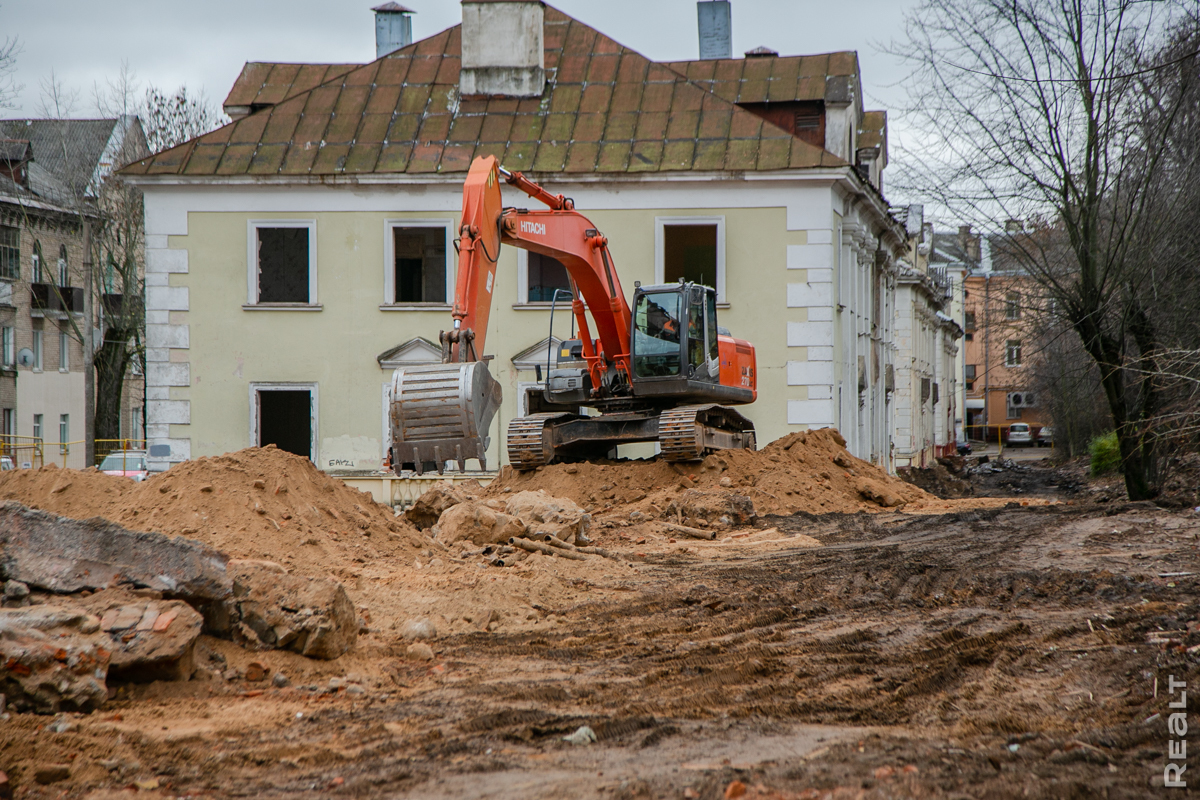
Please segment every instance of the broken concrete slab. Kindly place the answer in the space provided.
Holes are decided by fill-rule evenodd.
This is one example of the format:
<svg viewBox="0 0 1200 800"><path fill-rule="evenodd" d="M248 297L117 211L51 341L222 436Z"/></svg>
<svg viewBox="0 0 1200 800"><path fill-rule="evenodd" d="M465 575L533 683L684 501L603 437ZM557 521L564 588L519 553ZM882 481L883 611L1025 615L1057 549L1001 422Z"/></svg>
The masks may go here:
<svg viewBox="0 0 1200 800"><path fill-rule="evenodd" d="M56 713L62 710L89 711L101 706L107 700L106 677L111 654L98 617L81 608L40 605L26 608L0 610L0 684L9 704L16 710L43 713Z"/></svg>
<svg viewBox="0 0 1200 800"><path fill-rule="evenodd" d="M149 588L189 602L208 618L207 607L219 604L232 593L232 584L226 570L227 556L198 542L181 537L170 537L156 533L130 531L105 519L76 520L25 507L15 502L0 503L0 577L59 594L124 585Z"/></svg>
<svg viewBox="0 0 1200 800"><path fill-rule="evenodd" d="M231 560L228 565L233 579L233 600L237 622L234 628L235 637L247 645L261 649L287 649L313 658L332 659L339 657L355 644L358 634L358 623L354 608L343 586L335 580L288 575L278 565L267 562Z"/></svg>
<svg viewBox="0 0 1200 800"><path fill-rule="evenodd" d="M195 647L203 626L203 617L186 603L176 600L149 600L124 592L104 591L83 602L86 607L101 618L101 631L107 635L111 652L108 674L109 681L139 682L188 680L195 671Z"/></svg>

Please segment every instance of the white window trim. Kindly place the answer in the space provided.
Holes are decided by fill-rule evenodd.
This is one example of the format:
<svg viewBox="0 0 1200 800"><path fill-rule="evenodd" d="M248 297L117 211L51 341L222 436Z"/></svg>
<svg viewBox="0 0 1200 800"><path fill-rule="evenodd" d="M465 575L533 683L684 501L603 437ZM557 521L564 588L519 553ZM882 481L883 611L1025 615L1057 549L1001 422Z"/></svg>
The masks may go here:
<svg viewBox="0 0 1200 800"><path fill-rule="evenodd" d="M243 308L247 310L320 310L317 288L316 219L289 219L252 219L247 221L247 301ZM309 298L307 303L259 303L258 296L257 229L261 227L270 228L306 228L309 232Z"/></svg>
<svg viewBox="0 0 1200 800"><path fill-rule="evenodd" d="M312 407L310 442L310 460L319 465L318 455L319 407L318 384L314 382L310 383L290 382L250 382L249 387L249 405L250 415L249 446L257 448L259 435L259 414L258 391L309 391Z"/></svg>
<svg viewBox="0 0 1200 800"><path fill-rule="evenodd" d="M2 330L2 336L0 336L0 343L3 349L2 358L4 369L15 369L16 365L16 354L15 327L11 326L5 326Z"/></svg>
<svg viewBox="0 0 1200 800"><path fill-rule="evenodd" d="M70 371L70 360L69 355L70 343L70 339L68 335L65 331L59 331L59 362L58 371L62 373L66 373Z"/></svg>
<svg viewBox="0 0 1200 800"><path fill-rule="evenodd" d="M36 373L42 372L44 367L44 331L38 330L32 331L31 343L34 357L32 367L32 371Z"/></svg>
<svg viewBox="0 0 1200 800"><path fill-rule="evenodd" d="M527 400L526 390L533 388L544 390L545 386L544 382L518 380L517 385L517 417L524 417L528 415Z"/></svg>
<svg viewBox="0 0 1200 800"><path fill-rule="evenodd" d="M451 309L456 286L456 255L453 244L454 220L443 218L423 218L419 219L397 218L384 219L384 253L383 274L384 278L383 299L379 307L383 311L402 310L434 310L441 311ZM429 302L413 303L394 303L395 288L394 229L420 227L428 228L444 227L446 240L446 303Z"/></svg>
<svg viewBox="0 0 1200 800"><path fill-rule="evenodd" d="M717 231L717 272L715 288L718 304L727 304L726 287L726 246L725 227L726 219L724 215L716 216L655 216L655 284L665 283L665 227L669 225L716 225Z"/></svg>

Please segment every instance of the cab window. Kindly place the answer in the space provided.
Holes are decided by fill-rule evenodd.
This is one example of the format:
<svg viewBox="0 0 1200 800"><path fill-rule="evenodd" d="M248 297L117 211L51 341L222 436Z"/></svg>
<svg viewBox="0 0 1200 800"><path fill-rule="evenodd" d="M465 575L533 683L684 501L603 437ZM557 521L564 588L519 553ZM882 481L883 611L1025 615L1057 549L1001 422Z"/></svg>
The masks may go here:
<svg viewBox="0 0 1200 800"><path fill-rule="evenodd" d="M637 377L673 376L680 374L680 295L676 292L646 293L638 298L634 314L634 370Z"/></svg>
<svg viewBox="0 0 1200 800"><path fill-rule="evenodd" d="M704 366L706 362L704 305L702 289L692 291L688 317L688 351L689 365L696 368Z"/></svg>

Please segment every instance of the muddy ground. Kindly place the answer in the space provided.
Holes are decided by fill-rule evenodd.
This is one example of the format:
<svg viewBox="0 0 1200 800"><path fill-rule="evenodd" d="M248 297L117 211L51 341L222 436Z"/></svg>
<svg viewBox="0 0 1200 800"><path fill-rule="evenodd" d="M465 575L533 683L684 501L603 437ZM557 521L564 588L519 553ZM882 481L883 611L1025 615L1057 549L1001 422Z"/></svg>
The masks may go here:
<svg viewBox="0 0 1200 800"><path fill-rule="evenodd" d="M944 514L801 514L757 520L758 534L736 540L636 544L637 528L600 529L601 544L626 551L636 566L570 578L576 594L560 605L535 605L534 629L446 635L435 641L433 662L406 660L404 643L388 632L364 637L358 653L327 666L330 675L362 668L361 693L330 692L325 674L303 677L300 657L269 662L297 678L291 687L215 679L124 687L104 710L90 715L12 715L0 725L0 755L20 797L210 796L300 797L719 798L748 787L745 797L1162 797L1163 768L1168 762L1168 676L1195 685L1200 641L1200 513L1141 504L1074 502L989 508ZM252 657L227 642L203 639L212 669ZM42 786L29 778L50 765L68 765L70 780ZM575 746L562 740L586 724L599 741ZM1188 749L1188 777L1199 774L1196 743Z"/></svg>

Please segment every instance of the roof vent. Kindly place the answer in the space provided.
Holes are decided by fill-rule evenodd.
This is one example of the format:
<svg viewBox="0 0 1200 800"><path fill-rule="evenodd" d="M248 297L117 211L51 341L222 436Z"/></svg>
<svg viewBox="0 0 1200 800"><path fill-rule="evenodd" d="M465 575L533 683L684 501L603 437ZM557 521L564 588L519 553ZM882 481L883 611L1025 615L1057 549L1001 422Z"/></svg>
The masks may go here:
<svg viewBox="0 0 1200 800"><path fill-rule="evenodd" d="M465 96L494 95L520 97L540 96L545 88L544 49L544 6L537 0L462 0L462 57L460 77L460 93Z"/></svg>
<svg viewBox="0 0 1200 800"><path fill-rule="evenodd" d="M745 58L768 57L778 57L779 53L776 51L764 46L760 46L745 52Z"/></svg>
<svg viewBox="0 0 1200 800"><path fill-rule="evenodd" d="M729 0L701 0L697 3L699 36L699 59L725 59L732 58L731 7Z"/></svg>
<svg viewBox="0 0 1200 800"><path fill-rule="evenodd" d="M395 2L388 2L371 9L375 12L376 58L380 58L410 44L412 40L411 14L416 12Z"/></svg>

